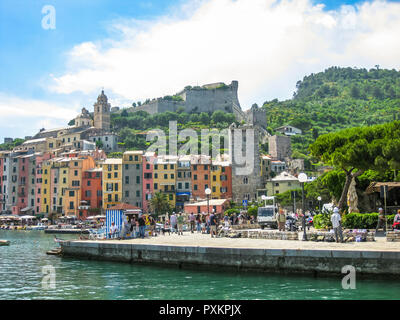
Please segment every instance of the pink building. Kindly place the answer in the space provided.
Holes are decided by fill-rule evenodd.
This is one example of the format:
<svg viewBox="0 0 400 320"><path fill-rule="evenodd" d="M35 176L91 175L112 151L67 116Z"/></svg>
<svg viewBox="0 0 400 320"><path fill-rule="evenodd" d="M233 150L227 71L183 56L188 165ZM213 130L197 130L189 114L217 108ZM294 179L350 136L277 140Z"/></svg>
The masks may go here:
<svg viewBox="0 0 400 320"><path fill-rule="evenodd" d="M146 152L143 156L143 191L142 193L143 197L142 201L143 207L143 212L146 212L145 213L149 211L149 200L150 200L152 196L154 191L153 180L153 171L154 163L156 158L156 154L153 152Z"/></svg>
<svg viewBox="0 0 400 320"><path fill-rule="evenodd" d="M223 214L229 207L230 201L227 199L211 199L210 198L209 203L207 203L207 200L199 202L193 203L186 203L184 206L184 212L189 214L192 213L196 215L199 213L208 213L208 211L211 215L214 209L214 213L219 214Z"/></svg>
<svg viewBox="0 0 400 320"><path fill-rule="evenodd" d="M3 181L4 173L3 175L4 163L4 159L1 154L0 157L0 212L4 210L5 210L5 195L3 185Z"/></svg>
<svg viewBox="0 0 400 320"><path fill-rule="evenodd" d="M18 198L16 208L13 208L13 215L15 210L15 214L20 214L22 209L26 209L29 205L28 201L29 179L29 156L19 156L18 159L18 166L19 174L17 192Z"/></svg>

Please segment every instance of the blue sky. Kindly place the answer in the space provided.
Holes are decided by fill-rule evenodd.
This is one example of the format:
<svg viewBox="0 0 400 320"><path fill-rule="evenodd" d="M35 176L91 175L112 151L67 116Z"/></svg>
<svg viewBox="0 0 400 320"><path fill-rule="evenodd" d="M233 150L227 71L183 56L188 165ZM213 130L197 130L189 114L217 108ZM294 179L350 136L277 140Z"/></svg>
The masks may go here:
<svg viewBox="0 0 400 320"><path fill-rule="evenodd" d="M0 0L0 143L4 137L21 137L33 134L42 127L62 126L84 106L90 109L103 86L113 105L126 106L133 102L177 92L186 84L200 84L217 81L239 80L239 98L245 110L254 102L260 103L271 98L290 98L296 82L306 74L320 71L331 65L355 66L372 68L375 64L390 68L399 68L398 49L392 42L398 42L400 10L398 1L302 1L242 0L151 0L85 0L50 0L42 1L20 0ZM56 10L56 30L42 29L42 7L51 4ZM367 39L374 39L375 43L388 49L389 53L371 50ZM377 11L381 22L372 24L366 20ZM279 68L274 67L273 58L282 62ZM263 21L276 18L274 24ZM324 3L325 9L318 8L318 3ZM317 51L312 45L320 41ZM358 44L353 48L348 47L351 42ZM252 25L252 14L257 23ZM231 48L228 44L238 42Z"/></svg>

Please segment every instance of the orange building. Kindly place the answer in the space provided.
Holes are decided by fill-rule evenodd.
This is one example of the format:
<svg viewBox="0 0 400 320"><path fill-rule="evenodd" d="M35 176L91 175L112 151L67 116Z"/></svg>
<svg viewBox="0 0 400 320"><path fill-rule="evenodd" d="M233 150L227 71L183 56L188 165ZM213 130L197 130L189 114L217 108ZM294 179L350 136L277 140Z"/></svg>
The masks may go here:
<svg viewBox="0 0 400 320"><path fill-rule="evenodd" d="M192 195L195 200L207 199L205 191L207 188L211 188L211 179L210 174L211 170L211 164L210 157L202 155L200 156L192 156L191 163L191 173Z"/></svg>
<svg viewBox="0 0 400 320"><path fill-rule="evenodd" d="M68 187L64 191L64 212L66 216L73 215L79 217L79 207L81 203L82 199L82 185L81 185L83 174L86 170L92 169L96 167L95 162L93 158L89 156L85 158L68 158L69 162L68 183Z"/></svg>
<svg viewBox="0 0 400 320"><path fill-rule="evenodd" d="M79 218L86 219L88 216L100 214L102 206L102 168L94 168L83 172L82 184L81 193L81 204L79 207Z"/></svg>

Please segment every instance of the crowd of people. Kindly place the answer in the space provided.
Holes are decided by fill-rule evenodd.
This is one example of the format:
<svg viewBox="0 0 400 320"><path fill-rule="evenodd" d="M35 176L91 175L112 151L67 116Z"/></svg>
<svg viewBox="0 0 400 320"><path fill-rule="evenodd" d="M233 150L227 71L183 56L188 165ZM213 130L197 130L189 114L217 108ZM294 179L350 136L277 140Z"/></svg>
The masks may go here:
<svg viewBox="0 0 400 320"><path fill-rule="evenodd" d="M150 214L142 214L136 217L126 218L120 231L113 222L107 233L108 238L119 238L123 239L130 238L146 238L146 231L149 236L153 236L171 234L183 235L184 227L192 233L208 234L212 237L218 237L218 231L221 227L228 228L233 225L246 224L251 224L255 223L255 218L245 213L235 214L228 216L228 214L217 214L213 212L211 213L186 214L181 212L177 213L173 212L170 216L166 215L163 220L158 221ZM281 208L276 216L277 227L279 231L293 231L302 230L304 216L302 214L294 213L287 214ZM337 242L343 242L342 219L338 208L335 207L330 219L335 236ZM380 208L376 231L381 228L386 231L385 217L382 208ZM314 213L308 211L305 215L305 225L309 229L312 224ZM393 229L400 229L400 209L394 217Z"/></svg>
<svg viewBox="0 0 400 320"><path fill-rule="evenodd" d="M174 212L170 215L166 215L157 220L152 214L143 214L130 218L125 218L121 230L118 229L113 222L107 233L107 237L124 239L129 238L145 238L147 232L148 236L169 235L174 234L183 235L184 228L192 233L210 234L213 237L217 237L219 226L228 227L232 225L236 225L246 223L255 223L254 217L250 216L245 213L228 215L218 214L213 211L210 213L186 214L182 212L176 213Z"/></svg>

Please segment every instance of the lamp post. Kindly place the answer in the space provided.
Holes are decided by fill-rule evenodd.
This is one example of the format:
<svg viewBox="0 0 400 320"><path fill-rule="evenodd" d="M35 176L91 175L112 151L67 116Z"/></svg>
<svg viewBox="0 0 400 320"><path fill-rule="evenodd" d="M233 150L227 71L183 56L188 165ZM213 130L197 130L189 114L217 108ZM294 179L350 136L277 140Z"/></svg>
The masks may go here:
<svg viewBox="0 0 400 320"><path fill-rule="evenodd" d="M304 173L300 173L298 177L298 179L302 186L302 207L303 221L302 226L303 224L303 241L307 241L306 228L306 222L305 209L304 190L304 184L307 180L307 175Z"/></svg>
<svg viewBox="0 0 400 320"><path fill-rule="evenodd" d="M321 196L317 196L319 197L317 198L319 202L319 210L321 214L321 200L322 200Z"/></svg>
<svg viewBox="0 0 400 320"><path fill-rule="evenodd" d="M205 189L205 192L207 196L207 211L209 215L209 198L211 193L211 189L210 188L206 188L208 189Z"/></svg>

